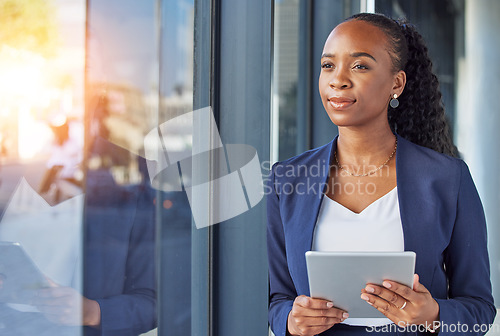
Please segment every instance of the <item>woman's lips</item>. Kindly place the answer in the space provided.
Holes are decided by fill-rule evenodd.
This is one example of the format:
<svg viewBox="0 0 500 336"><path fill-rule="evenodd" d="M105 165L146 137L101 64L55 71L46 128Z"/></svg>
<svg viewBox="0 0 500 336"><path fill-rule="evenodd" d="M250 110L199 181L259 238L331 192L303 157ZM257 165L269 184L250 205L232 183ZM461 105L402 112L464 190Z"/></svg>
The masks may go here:
<svg viewBox="0 0 500 336"><path fill-rule="evenodd" d="M355 103L356 101L355 99L344 97L332 97L328 99L328 100L331 106L335 109L344 109L349 107Z"/></svg>

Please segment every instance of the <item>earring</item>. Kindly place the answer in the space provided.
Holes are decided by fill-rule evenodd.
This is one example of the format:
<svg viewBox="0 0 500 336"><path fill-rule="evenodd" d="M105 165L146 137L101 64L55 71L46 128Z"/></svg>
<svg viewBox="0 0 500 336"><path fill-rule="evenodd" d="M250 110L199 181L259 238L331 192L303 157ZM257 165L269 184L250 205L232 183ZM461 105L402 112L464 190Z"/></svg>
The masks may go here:
<svg viewBox="0 0 500 336"><path fill-rule="evenodd" d="M399 102L397 98L397 94L394 94L392 99L390 101L390 106L393 108L397 108L399 106Z"/></svg>

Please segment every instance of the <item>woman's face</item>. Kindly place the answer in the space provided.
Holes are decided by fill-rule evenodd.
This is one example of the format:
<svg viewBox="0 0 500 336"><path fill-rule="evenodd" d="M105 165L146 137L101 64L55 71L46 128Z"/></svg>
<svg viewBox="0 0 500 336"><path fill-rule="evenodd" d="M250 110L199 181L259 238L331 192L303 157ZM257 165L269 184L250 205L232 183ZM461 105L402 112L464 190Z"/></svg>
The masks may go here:
<svg viewBox="0 0 500 336"><path fill-rule="evenodd" d="M359 127L369 125L387 126L387 106L394 93L399 96L403 90L405 82L405 75L403 71L394 73L392 69L392 63L385 34L378 28L366 22L353 20L343 23L336 27L329 36L325 44L321 61L321 72L319 80L319 89L323 104L332 122L341 127Z"/></svg>

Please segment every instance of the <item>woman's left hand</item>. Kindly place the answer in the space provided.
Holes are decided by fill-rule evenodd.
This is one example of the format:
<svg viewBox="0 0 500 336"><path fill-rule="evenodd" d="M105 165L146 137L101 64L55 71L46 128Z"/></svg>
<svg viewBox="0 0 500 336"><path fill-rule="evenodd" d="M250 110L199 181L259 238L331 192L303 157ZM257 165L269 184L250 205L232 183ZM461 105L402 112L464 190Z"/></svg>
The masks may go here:
<svg viewBox="0 0 500 336"><path fill-rule="evenodd" d="M414 274L413 289L394 281L386 280L383 282L383 286L372 284L368 284L362 291L361 298L377 309L400 327L404 327L408 325L418 325L433 326L439 319L439 306L430 293L419 281L419 276Z"/></svg>

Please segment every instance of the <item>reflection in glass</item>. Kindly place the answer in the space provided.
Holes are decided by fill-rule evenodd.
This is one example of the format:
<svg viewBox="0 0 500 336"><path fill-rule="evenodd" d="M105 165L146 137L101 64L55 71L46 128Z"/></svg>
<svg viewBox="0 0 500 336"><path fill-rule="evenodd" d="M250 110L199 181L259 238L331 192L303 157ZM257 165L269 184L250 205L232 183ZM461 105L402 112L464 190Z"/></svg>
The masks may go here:
<svg viewBox="0 0 500 336"><path fill-rule="evenodd" d="M156 65L156 1L107 1L88 1L86 111L86 195L84 231L84 296L99 302L101 319L99 327L87 329L85 334L106 334L137 335L156 328L157 310L155 248L155 206L158 194L150 187L144 156L144 136L155 126L157 106L155 97L157 88Z"/></svg>
<svg viewBox="0 0 500 336"><path fill-rule="evenodd" d="M82 219L84 204L82 163L83 153L83 82L84 66L85 4L82 0L62 1L3 1L0 5L0 26L3 33L0 44L0 205L2 216L0 223L0 275L0 334L18 335L81 335L82 305L88 301L83 297L82 270Z"/></svg>
<svg viewBox="0 0 500 336"><path fill-rule="evenodd" d="M187 131L192 126L179 124L171 128L173 119L193 111L193 46L194 4L193 0L182 0L178 1L161 1L160 13L161 29L159 38L160 46L159 108L157 130L163 144L160 149L160 155L164 155L175 168L177 158L192 155L193 139L193 131ZM159 254L159 288L161 295L159 299L159 335L191 335L192 298L197 306L199 298L191 296L192 270L197 266L192 263L192 253L198 246L192 245L192 218L188 198L182 189L165 188L165 192L158 193L160 202L157 208L157 238ZM168 179L164 176L160 178L160 184L168 183ZM187 120L183 117L176 120Z"/></svg>
<svg viewBox="0 0 500 336"><path fill-rule="evenodd" d="M155 2L66 0L62 1L33 0L24 2L6 0L0 4L1 28L10 35L0 41L0 113L1 165L0 204L3 214L0 227L0 285L0 334L30 335L138 335L156 327L155 243L155 192L149 185L143 155L143 136L154 126L156 110L155 90L158 86L155 77L156 52L155 37ZM84 101L84 67L88 68ZM14 281L21 276L26 282Z"/></svg>

